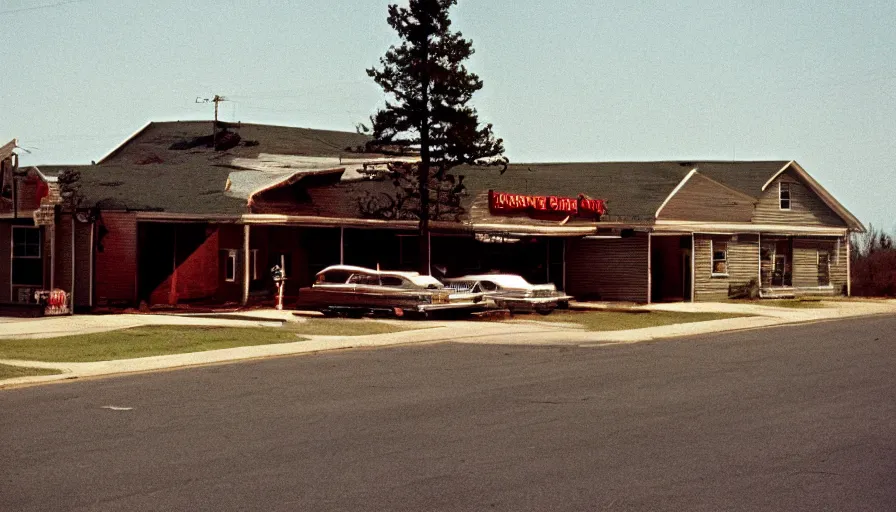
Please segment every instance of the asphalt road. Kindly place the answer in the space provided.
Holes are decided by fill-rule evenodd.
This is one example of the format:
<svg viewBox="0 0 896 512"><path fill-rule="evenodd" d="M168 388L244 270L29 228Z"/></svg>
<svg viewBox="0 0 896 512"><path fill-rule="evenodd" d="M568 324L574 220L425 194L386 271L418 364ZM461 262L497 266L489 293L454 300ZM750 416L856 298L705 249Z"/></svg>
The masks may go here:
<svg viewBox="0 0 896 512"><path fill-rule="evenodd" d="M861 319L621 346L582 348L446 344L348 351L0 391L0 510L19 510L721 510L896 510L896 316Z"/></svg>

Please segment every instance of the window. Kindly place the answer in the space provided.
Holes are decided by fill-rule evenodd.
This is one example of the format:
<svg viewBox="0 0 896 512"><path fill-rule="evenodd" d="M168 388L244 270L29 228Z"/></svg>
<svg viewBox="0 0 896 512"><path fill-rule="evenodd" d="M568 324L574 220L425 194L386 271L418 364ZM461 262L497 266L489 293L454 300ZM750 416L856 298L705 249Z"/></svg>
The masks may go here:
<svg viewBox="0 0 896 512"><path fill-rule="evenodd" d="M827 250L818 250L817 255L818 286L822 287L831 286L830 277L830 252Z"/></svg>
<svg viewBox="0 0 896 512"><path fill-rule="evenodd" d="M496 291L500 288L497 284L491 281L480 281L480 288L485 292L491 292Z"/></svg>
<svg viewBox="0 0 896 512"><path fill-rule="evenodd" d="M338 284L345 284L351 275L350 271L335 269L337 270L331 270L317 276L317 283Z"/></svg>
<svg viewBox="0 0 896 512"><path fill-rule="evenodd" d="M395 276L381 276L380 280L382 286L395 287L399 288L404 286L405 282L401 277Z"/></svg>
<svg viewBox="0 0 896 512"><path fill-rule="evenodd" d="M224 263L224 278L226 282L236 282L236 277L237 259L238 251L232 249L226 251Z"/></svg>
<svg viewBox="0 0 896 512"><path fill-rule="evenodd" d="M41 255L41 229L36 227L12 226L12 285L18 285L43 286L43 261Z"/></svg>
<svg viewBox="0 0 896 512"><path fill-rule="evenodd" d="M363 285L370 285L377 286L380 284L379 277L375 275L361 274L353 274L348 280L348 284Z"/></svg>
<svg viewBox="0 0 896 512"><path fill-rule="evenodd" d="M783 182L779 182L779 204L781 210L791 210L791 196L790 183Z"/></svg>
<svg viewBox="0 0 896 512"><path fill-rule="evenodd" d="M727 242L722 242L712 241L711 245L712 261L712 275L717 276L728 276L727 248Z"/></svg>
<svg viewBox="0 0 896 512"><path fill-rule="evenodd" d="M30 227L13 226L13 257L22 258L41 258L41 243L40 228Z"/></svg>

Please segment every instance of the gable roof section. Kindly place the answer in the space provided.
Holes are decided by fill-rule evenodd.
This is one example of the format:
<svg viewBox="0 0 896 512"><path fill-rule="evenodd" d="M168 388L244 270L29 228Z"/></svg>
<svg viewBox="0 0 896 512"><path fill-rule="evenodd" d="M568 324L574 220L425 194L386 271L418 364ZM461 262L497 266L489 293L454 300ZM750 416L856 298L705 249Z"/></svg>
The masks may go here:
<svg viewBox="0 0 896 512"><path fill-rule="evenodd" d="M695 165L700 173L720 183L756 199L761 196L763 184L774 174L788 165L788 161L774 160L776 161L742 161L730 162L712 161L696 162Z"/></svg>
<svg viewBox="0 0 896 512"><path fill-rule="evenodd" d="M750 222L756 202L753 197L718 182L702 174L695 168L670 195L656 213L655 218L687 220L740 222Z"/></svg>
<svg viewBox="0 0 896 512"><path fill-rule="evenodd" d="M857 232L864 233L865 229L861 221L850 212L838 201L819 183L795 161L791 161L768 179L763 185L761 190L765 191L778 177L789 169L792 169L815 194L830 208L839 216L842 218L850 229Z"/></svg>

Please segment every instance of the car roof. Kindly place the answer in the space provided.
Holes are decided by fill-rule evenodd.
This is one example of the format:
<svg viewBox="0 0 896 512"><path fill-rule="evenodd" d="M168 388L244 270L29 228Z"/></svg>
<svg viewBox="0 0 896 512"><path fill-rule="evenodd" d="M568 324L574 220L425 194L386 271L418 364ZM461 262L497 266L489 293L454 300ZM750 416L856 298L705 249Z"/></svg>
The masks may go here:
<svg viewBox="0 0 896 512"><path fill-rule="evenodd" d="M451 281L482 281L484 280L491 281L501 286L512 287L527 287L532 285L521 276L513 274L481 274L479 275L469 275L451 279Z"/></svg>
<svg viewBox="0 0 896 512"><path fill-rule="evenodd" d="M363 267L348 265L332 265L318 272L318 275L332 271L340 271L356 273L362 273L381 276L394 276L406 279L419 286L426 286L434 284L442 285L442 283L432 276L422 275L418 272L406 271L390 271L376 270Z"/></svg>

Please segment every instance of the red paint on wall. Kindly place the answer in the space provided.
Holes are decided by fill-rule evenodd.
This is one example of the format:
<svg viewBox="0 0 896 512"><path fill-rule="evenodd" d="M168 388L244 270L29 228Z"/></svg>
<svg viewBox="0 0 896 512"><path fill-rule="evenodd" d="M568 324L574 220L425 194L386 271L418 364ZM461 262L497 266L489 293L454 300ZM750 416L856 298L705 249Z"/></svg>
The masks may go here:
<svg viewBox="0 0 896 512"><path fill-rule="evenodd" d="M213 297L218 289L218 264L219 230L215 227L189 225L172 225L174 255L170 262L171 274L151 292L149 299L150 304L166 303L170 304Z"/></svg>

